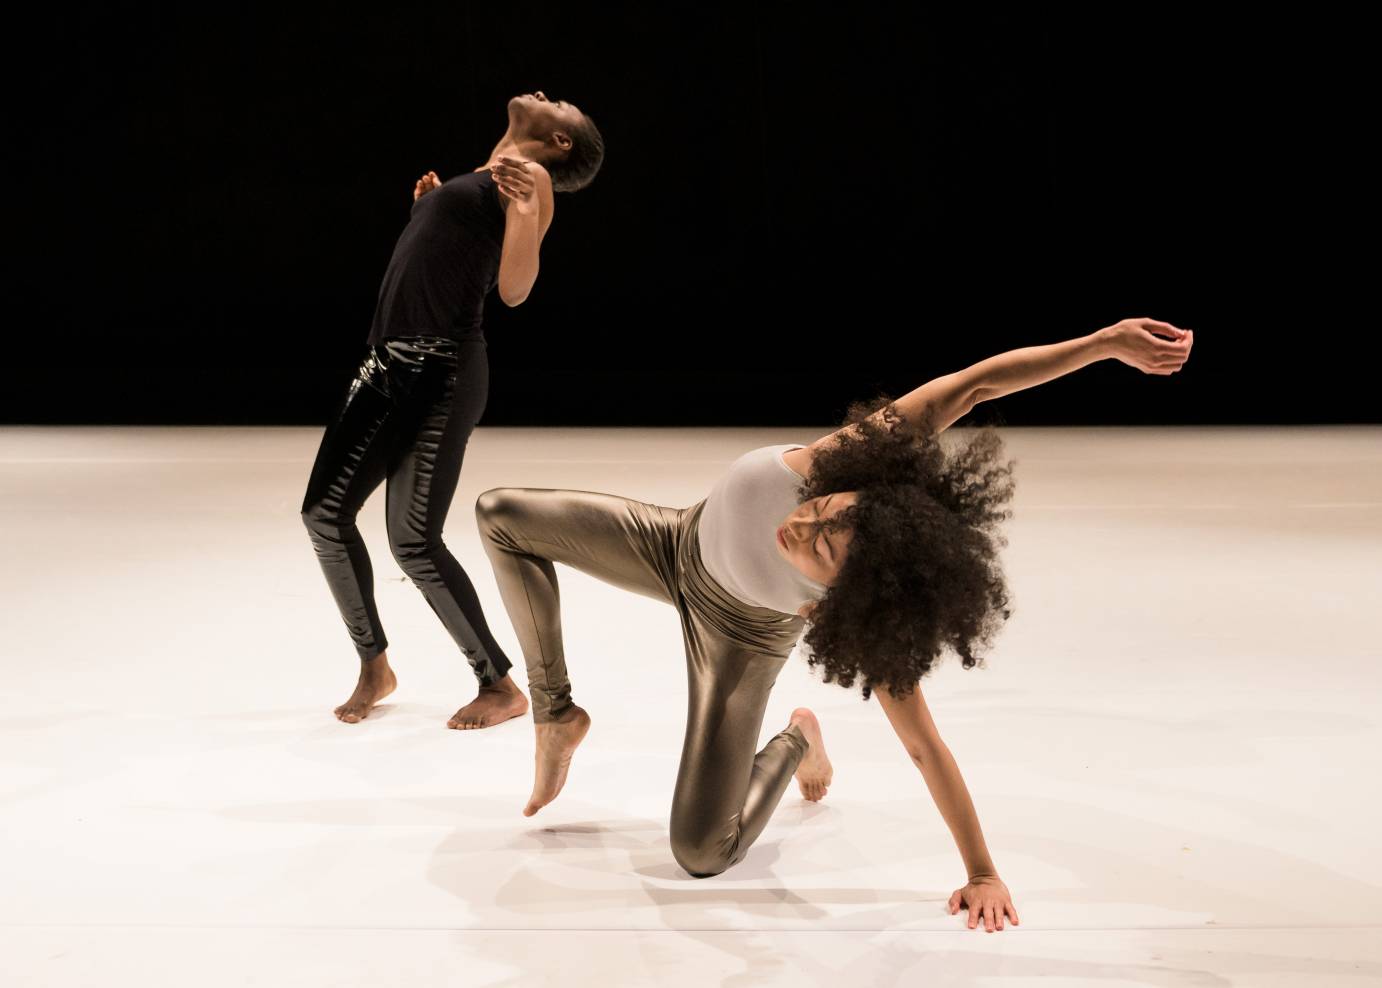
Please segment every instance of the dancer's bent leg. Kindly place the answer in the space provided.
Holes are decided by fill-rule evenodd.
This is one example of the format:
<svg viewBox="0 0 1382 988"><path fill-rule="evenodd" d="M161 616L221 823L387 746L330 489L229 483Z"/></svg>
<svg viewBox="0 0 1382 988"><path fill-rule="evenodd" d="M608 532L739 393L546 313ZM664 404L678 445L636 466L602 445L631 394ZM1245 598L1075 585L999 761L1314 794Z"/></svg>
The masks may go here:
<svg viewBox="0 0 1382 988"><path fill-rule="evenodd" d="M690 691L687 726L672 808L670 835L673 858L694 877L710 877L741 861L770 818L810 746L797 717L755 753L769 692L787 657L744 648L715 631L694 611L684 617Z"/></svg>
<svg viewBox="0 0 1382 988"><path fill-rule="evenodd" d="M488 364L483 339L459 343L454 357L413 350L409 339L395 342L404 357L420 362L406 396L403 434L390 460L386 496L386 518L391 550L400 567L416 586L469 661L481 690L479 698L456 713L448 724L454 727L483 727L527 712L527 700L507 676L512 664L490 632L472 581L443 541L443 529L458 482L468 440L485 407L488 389Z"/></svg>
<svg viewBox="0 0 1382 988"><path fill-rule="evenodd" d="M476 504L477 522L507 611L525 657L537 739L534 791L523 813L530 816L556 796L564 783L571 756L589 728L589 715L573 702L565 660L560 617L560 597L554 562L563 563L611 584L655 599L673 602L679 510L603 493L533 488L495 488L480 494Z"/></svg>
<svg viewBox="0 0 1382 988"><path fill-rule="evenodd" d="M675 561L673 535L678 509L658 506L610 494L584 491L531 488L495 488L480 494L476 504L477 522L500 592L525 657L535 722L555 721L571 703L571 687L565 662L560 615L560 594L554 563L563 563L623 589L671 603Z"/></svg>

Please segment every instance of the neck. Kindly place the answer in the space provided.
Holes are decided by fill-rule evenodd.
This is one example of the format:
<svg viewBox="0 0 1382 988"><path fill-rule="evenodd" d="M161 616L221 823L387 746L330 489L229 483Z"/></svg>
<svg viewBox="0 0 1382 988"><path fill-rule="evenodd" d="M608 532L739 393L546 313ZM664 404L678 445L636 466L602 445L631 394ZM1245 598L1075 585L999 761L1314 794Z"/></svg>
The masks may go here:
<svg viewBox="0 0 1382 988"><path fill-rule="evenodd" d="M528 137L515 136L511 131L506 131L492 151L487 162L473 171L485 170L498 161L501 156L505 156L525 160L539 160L539 154L543 147L543 143L539 140Z"/></svg>

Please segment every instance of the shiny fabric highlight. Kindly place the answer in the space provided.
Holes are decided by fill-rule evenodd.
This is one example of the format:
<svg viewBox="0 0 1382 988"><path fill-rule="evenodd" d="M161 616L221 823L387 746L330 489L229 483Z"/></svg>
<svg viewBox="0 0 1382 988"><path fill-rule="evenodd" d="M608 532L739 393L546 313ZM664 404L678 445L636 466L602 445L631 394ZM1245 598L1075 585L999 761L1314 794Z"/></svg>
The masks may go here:
<svg viewBox="0 0 1382 988"><path fill-rule="evenodd" d="M672 604L680 614L689 682L687 725L673 801L670 831L672 851L678 863L696 878L717 874L741 860L772 815L809 744L794 724L755 751L768 696L805 623L800 616L750 605L732 596L709 575L701 561L696 527L705 500L686 508L663 507L609 494L534 488L495 488L480 494L475 507L482 539L525 658L534 720L551 722L574 704L565 664L555 563L561 562L623 589Z"/></svg>
<svg viewBox="0 0 1382 988"><path fill-rule="evenodd" d="M391 338L370 346L323 435L300 511L330 589L359 658L369 662L388 647L375 602L370 558L356 525L357 513L372 491L386 481L386 523L391 553L467 657L481 686L491 685L506 675L511 665L486 624L473 583L442 541L442 529L457 485L466 444L485 407L488 393L487 347L483 339L457 341L432 337Z"/></svg>

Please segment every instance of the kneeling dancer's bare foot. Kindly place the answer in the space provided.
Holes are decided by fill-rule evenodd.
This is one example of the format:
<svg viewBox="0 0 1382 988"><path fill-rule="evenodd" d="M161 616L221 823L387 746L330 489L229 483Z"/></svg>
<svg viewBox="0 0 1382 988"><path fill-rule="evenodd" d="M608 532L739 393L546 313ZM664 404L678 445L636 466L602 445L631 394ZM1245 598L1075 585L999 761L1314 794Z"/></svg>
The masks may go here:
<svg viewBox="0 0 1382 988"><path fill-rule="evenodd" d="M358 683L351 697L343 704L335 708L334 712L338 719L347 723L355 723L368 716L374 705L393 692L398 683L384 652L370 660L362 660Z"/></svg>
<svg viewBox="0 0 1382 988"><path fill-rule="evenodd" d="M507 674L503 679L491 686L481 687L475 699L460 708L447 723L448 728L465 730L482 728L495 725L526 713L529 707L527 698Z"/></svg>
<svg viewBox="0 0 1382 988"><path fill-rule="evenodd" d="M826 754L818 721L813 712L807 708L797 708L790 717L789 724L797 724L809 745L808 751L801 761L795 774L803 798L817 802L825 796L833 777L833 768Z"/></svg>
<svg viewBox="0 0 1382 988"><path fill-rule="evenodd" d="M590 725L590 718L583 708L573 705L554 721L535 724L537 745L535 757L535 779L531 798L522 813L526 816L531 816L554 799L563 787L574 751L586 734Z"/></svg>

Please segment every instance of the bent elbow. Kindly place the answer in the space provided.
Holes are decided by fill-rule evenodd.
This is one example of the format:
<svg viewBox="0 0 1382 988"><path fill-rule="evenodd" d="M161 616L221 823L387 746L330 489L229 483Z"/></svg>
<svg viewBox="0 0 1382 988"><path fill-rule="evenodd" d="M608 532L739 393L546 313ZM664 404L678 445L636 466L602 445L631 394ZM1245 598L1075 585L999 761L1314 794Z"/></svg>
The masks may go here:
<svg viewBox="0 0 1382 988"><path fill-rule="evenodd" d="M506 306L513 307L517 306L526 300L527 296L526 291L521 293L516 291L499 288L499 295L501 300Z"/></svg>

